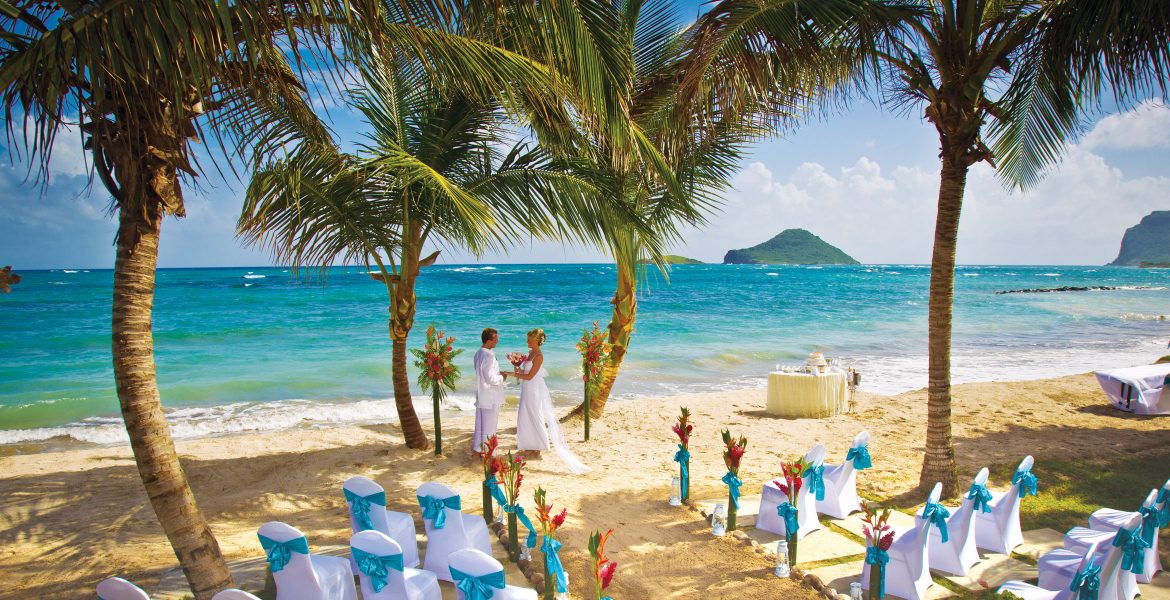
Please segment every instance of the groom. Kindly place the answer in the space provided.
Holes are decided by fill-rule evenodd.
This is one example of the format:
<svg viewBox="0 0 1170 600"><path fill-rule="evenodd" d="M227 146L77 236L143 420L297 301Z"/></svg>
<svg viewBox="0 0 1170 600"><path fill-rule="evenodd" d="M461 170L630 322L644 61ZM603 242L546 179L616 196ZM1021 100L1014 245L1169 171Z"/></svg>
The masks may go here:
<svg viewBox="0 0 1170 600"><path fill-rule="evenodd" d="M484 442L496 433L500 408L504 401L504 390L506 374L500 371L499 365L493 351L498 343L498 333L496 329L486 327L481 334L482 347L474 355L474 366L477 380L476 403L476 417L473 438L472 453L481 454Z"/></svg>

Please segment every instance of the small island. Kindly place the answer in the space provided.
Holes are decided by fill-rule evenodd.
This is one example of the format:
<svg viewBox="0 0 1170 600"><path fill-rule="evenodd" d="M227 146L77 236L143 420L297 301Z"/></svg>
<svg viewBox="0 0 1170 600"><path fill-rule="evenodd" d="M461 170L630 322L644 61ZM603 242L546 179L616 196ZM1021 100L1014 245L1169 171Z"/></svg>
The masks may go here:
<svg viewBox="0 0 1170 600"><path fill-rule="evenodd" d="M663 262L671 265L694 264L705 264L703 261L678 255L665 255L663 258ZM652 260L644 259L639 262L646 263L654 262Z"/></svg>
<svg viewBox="0 0 1170 600"><path fill-rule="evenodd" d="M1115 266L1138 266L1148 268L1163 268L1170 265L1170 211L1155 211L1142 218L1138 224L1125 231L1118 256L1110 265Z"/></svg>
<svg viewBox="0 0 1170 600"><path fill-rule="evenodd" d="M758 245L748 248L728 251L723 259L723 264L793 264L798 265L821 264L852 265L861 264L846 253L804 229L787 229L771 239Z"/></svg>

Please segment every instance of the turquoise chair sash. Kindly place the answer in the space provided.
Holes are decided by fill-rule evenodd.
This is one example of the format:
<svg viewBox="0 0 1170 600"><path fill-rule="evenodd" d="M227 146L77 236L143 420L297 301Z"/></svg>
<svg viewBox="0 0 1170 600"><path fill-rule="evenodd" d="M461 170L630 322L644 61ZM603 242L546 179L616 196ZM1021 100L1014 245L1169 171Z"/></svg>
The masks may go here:
<svg viewBox="0 0 1170 600"><path fill-rule="evenodd" d="M375 592L380 592L388 584L389 570L392 569L400 572L404 572L404 563L402 553L382 556L369 553L355 547L351 547L351 553L361 573L369 577Z"/></svg>
<svg viewBox="0 0 1170 600"><path fill-rule="evenodd" d="M562 546L562 543L546 535L543 539L541 549L545 557L546 566L549 573L554 576L556 583L556 590L561 593L567 593L567 576L564 570L563 565L559 556L559 550Z"/></svg>
<svg viewBox="0 0 1170 600"><path fill-rule="evenodd" d="M689 481L689 462L691 457L689 451L684 448L681 443L677 445L679 449L674 456L674 461L680 463L680 471L681 489L684 496L687 493Z"/></svg>
<svg viewBox="0 0 1170 600"><path fill-rule="evenodd" d="M802 474L802 477L808 478L807 486L810 486L810 491L814 492L817 501L823 501L825 498L825 485L823 475L824 468L823 465L808 466Z"/></svg>
<svg viewBox="0 0 1170 600"><path fill-rule="evenodd" d="M720 480L729 487L729 494L732 502L738 511L740 507L739 496L740 498L740 489L742 485L742 482L733 472L730 471Z"/></svg>
<svg viewBox="0 0 1170 600"><path fill-rule="evenodd" d="M1029 469L1022 471L1018 471L1013 475L1012 484L1019 484L1019 497L1024 498L1028 495L1036 496L1038 488L1038 479Z"/></svg>
<svg viewBox="0 0 1170 600"><path fill-rule="evenodd" d="M872 467L872 461L866 444L861 446L853 447L849 449L846 455L846 461L853 461L853 465L856 470L864 470Z"/></svg>
<svg viewBox="0 0 1170 600"><path fill-rule="evenodd" d="M885 575L884 570L890 559L888 552L876 545L871 545L866 548L865 562L871 566L871 569L875 568L881 571L878 597L882 599L885 595Z"/></svg>
<svg viewBox="0 0 1170 600"><path fill-rule="evenodd" d="M985 512L990 514L991 510L989 503L992 498L992 494L983 484L973 483L970 488L967 497L973 501L973 510Z"/></svg>
<svg viewBox="0 0 1170 600"><path fill-rule="evenodd" d="M797 510L794 505L786 501L777 506L777 510L778 516L783 519L786 530L786 536L792 536L797 534L799 528Z"/></svg>
<svg viewBox="0 0 1170 600"><path fill-rule="evenodd" d="M1163 527L1170 526L1170 488L1162 488L1157 495L1156 506L1160 506L1160 526Z"/></svg>
<svg viewBox="0 0 1170 600"><path fill-rule="evenodd" d="M444 508L450 508L457 511L461 509L461 503L459 495L456 495L443 499L430 496L417 496L419 506L423 509L422 514L424 520L432 520L434 529L444 529L446 519Z"/></svg>
<svg viewBox="0 0 1170 600"><path fill-rule="evenodd" d="M1089 562L1085 568L1077 572L1072 581L1069 589L1073 592L1073 599L1078 600L1098 600L1101 568Z"/></svg>
<svg viewBox="0 0 1170 600"><path fill-rule="evenodd" d="M503 508L506 513L513 513L529 532L526 542L526 546L530 549L536 547L537 537L533 524L526 515L523 507L519 505L515 505L505 504Z"/></svg>
<svg viewBox="0 0 1170 600"><path fill-rule="evenodd" d="M1144 574L1145 550L1150 547L1145 541L1137 530L1119 529L1113 541L1113 546L1122 548L1122 561L1121 568L1137 575Z"/></svg>
<svg viewBox="0 0 1170 600"><path fill-rule="evenodd" d="M449 567L452 577L457 583L456 587L463 592L466 600L486 600L494 597L494 589L504 590L506 586L505 576L503 570L475 577L460 571L453 567Z"/></svg>
<svg viewBox="0 0 1170 600"><path fill-rule="evenodd" d="M302 536L285 542L279 542L258 534L259 541L266 552L267 560L273 573L283 570L290 560L293 552L309 555L309 549L306 538Z"/></svg>
<svg viewBox="0 0 1170 600"><path fill-rule="evenodd" d="M360 496L347 489L343 489L346 501L351 504L351 510L354 518L361 530L366 530L375 529L369 515L371 507L375 503L380 506L385 507L386 503L386 496L384 491L366 496Z"/></svg>
<svg viewBox="0 0 1170 600"><path fill-rule="evenodd" d="M939 528L942 543L947 543L949 540L949 535L947 523L947 519L950 515L949 511L939 503L927 502L923 510L922 518Z"/></svg>
<svg viewBox="0 0 1170 600"><path fill-rule="evenodd" d="M1155 506L1148 507L1142 506L1138 511L1142 515L1141 534L1144 541L1152 547L1154 539L1157 535L1161 520L1159 509Z"/></svg>

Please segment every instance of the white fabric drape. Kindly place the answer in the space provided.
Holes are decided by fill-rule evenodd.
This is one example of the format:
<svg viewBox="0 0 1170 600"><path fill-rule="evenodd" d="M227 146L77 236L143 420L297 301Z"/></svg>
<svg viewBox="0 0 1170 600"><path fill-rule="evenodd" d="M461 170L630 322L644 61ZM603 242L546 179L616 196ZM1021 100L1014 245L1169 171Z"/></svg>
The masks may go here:
<svg viewBox="0 0 1170 600"><path fill-rule="evenodd" d="M521 382L521 392L520 407L517 419L517 447L522 450L545 450L550 446L573 474L583 474L591 470L571 452L564 440L544 377L548 374L543 368L532 379ZM524 362L519 369L527 374L531 367L531 362Z"/></svg>

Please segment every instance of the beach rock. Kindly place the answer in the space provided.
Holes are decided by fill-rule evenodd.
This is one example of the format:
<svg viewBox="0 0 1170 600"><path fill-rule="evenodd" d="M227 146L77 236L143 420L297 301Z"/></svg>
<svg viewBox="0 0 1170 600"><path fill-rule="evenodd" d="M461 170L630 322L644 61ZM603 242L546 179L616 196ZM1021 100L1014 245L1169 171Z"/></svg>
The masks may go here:
<svg viewBox="0 0 1170 600"><path fill-rule="evenodd" d="M859 262L844 252L804 229L787 229L771 239L750 248L727 251L723 261L725 264L859 264Z"/></svg>
<svg viewBox="0 0 1170 600"><path fill-rule="evenodd" d="M1126 230L1122 240L1118 257L1108 265L1115 266L1139 266L1143 263L1170 263L1170 211L1155 211L1141 219L1138 224Z"/></svg>
<svg viewBox="0 0 1170 600"><path fill-rule="evenodd" d="M1064 292L1106 291L1114 291L1120 288L1112 286L1089 286L1085 287L1071 286L1065 286L1054 288L1036 288L1028 289L1006 290L994 292L998 295L1018 293L1041 293ZM1125 289L1149 289L1149 286L1138 286Z"/></svg>

